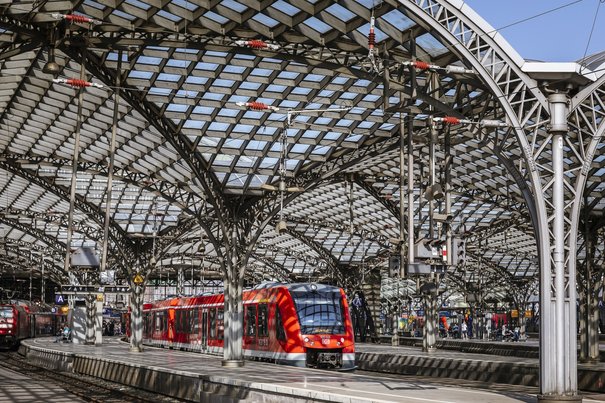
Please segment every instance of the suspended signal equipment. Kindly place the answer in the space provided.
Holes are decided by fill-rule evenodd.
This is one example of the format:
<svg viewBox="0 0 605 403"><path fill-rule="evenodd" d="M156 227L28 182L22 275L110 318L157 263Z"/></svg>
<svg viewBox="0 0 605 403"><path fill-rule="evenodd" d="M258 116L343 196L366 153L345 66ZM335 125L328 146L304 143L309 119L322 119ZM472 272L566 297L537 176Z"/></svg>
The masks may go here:
<svg viewBox="0 0 605 403"><path fill-rule="evenodd" d="M75 88L92 87L101 88L105 88L102 84L94 83L79 79L66 79L56 78L52 80L54 83L65 84Z"/></svg>
<svg viewBox="0 0 605 403"><path fill-rule="evenodd" d="M327 285L311 283L287 284L269 283L260 285L243 293L243 349L245 357L296 366L332 369L352 369L355 365L354 337L348 303L344 291L340 288ZM224 294L203 294L199 296L174 298L143 304L143 340L145 344L206 353L222 354L224 346Z"/></svg>
<svg viewBox="0 0 605 403"><path fill-rule="evenodd" d="M460 119L455 117L449 116L443 117L433 117L432 120L433 122L437 122L449 125L456 125L460 124L473 125L477 125L481 127L492 127L499 128L509 127L508 123L495 120L489 120L485 119L480 121L473 121L466 119Z"/></svg>
<svg viewBox="0 0 605 403"><path fill-rule="evenodd" d="M370 28L368 36L368 50L369 48L368 59L369 59L373 69L377 72L379 71L376 61L375 52L376 39L375 28L375 18L373 12L370 21Z"/></svg>
<svg viewBox="0 0 605 403"><path fill-rule="evenodd" d="M417 60L415 61L403 62L402 64L405 66L411 66L419 70L431 70L448 74L475 74L475 72L462 66L449 65L445 67L427 63L427 62Z"/></svg>
<svg viewBox="0 0 605 403"><path fill-rule="evenodd" d="M85 23L97 25L102 24L102 21L81 15L72 14L68 14L52 13L52 17L58 20L64 19L65 20L74 23Z"/></svg>
<svg viewBox="0 0 605 403"><path fill-rule="evenodd" d="M264 110L279 111L279 108L259 102L236 102L237 107L238 106L247 107L254 110L262 111Z"/></svg>
<svg viewBox="0 0 605 403"><path fill-rule="evenodd" d="M279 50L280 46L279 45L267 43L261 40L236 40L234 43L239 46L252 48L253 49L262 49Z"/></svg>

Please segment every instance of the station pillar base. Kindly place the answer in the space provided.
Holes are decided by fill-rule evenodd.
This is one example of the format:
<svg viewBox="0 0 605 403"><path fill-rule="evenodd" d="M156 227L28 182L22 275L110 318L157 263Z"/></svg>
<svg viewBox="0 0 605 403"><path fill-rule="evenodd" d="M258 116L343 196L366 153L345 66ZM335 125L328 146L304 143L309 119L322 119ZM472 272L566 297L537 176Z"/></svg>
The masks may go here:
<svg viewBox="0 0 605 403"><path fill-rule="evenodd" d="M538 403L551 403L572 402L582 402L582 395L537 395Z"/></svg>
<svg viewBox="0 0 605 403"><path fill-rule="evenodd" d="M437 348L433 346L432 347L428 347L425 349L423 349L423 351L428 353L430 353L428 354L437 352Z"/></svg>
<svg viewBox="0 0 605 403"><path fill-rule="evenodd" d="M221 363L222 366L228 368L234 368L243 367L244 365L244 361L242 360L222 360Z"/></svg>
<svg viewBox="0 0 605 403"><path fill-rule="evenodd" d="M143 348L141 347L135 347L131 346L129 349L129 353L130 352L138 353L143 352Z"/></svg>
<svg viewBox="0 0 605 403"><path fill-rule="evenodd" d="M392 345L393 346L399 346L399 338L397 334L394 334L391 339Z"/></svg>

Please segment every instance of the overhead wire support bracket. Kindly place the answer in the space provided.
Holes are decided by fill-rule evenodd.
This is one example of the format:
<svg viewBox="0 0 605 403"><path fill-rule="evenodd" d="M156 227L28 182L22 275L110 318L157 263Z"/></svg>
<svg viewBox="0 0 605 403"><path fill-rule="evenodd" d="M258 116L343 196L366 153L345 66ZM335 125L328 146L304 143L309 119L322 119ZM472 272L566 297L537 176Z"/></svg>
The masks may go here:
<svg viewBox="0 0 605 403"><path fill-rule="evenodd" d="M402 62L402 65L406 66L410 66L415 68L419 70L430 70L442 73L451 74L476 74L475 70L469 69L464 68L466 67L453 65L448 65L444 67L432 64L422 61L417 60L415 61Z"/></svg>
<svg viewBox="0 0 605 403"><path fill-rule="evenodd" d="M281 46L274 44L268 43L264 41L254 39L256 40L238 40L234 41L235 45L244 47L248 47L254 49L258 49L262 50L264 49L275 50L279 50Z"/></svg>
<svg viewBox="0 0 605 403"><path fill-rule="evenodd" d="M504 128L511 127L508 123L496 120L492 120L486 119L478 121L473 121L466 119L460 119L455 117L449 116L443 117L433 117L430 119L434 122L441 123L448 125L456 125L460 124L471 125L476 125L480 127Z"/></svg>
<svg viewBox="0 0 605 403"><path fill-rule="evenodd" d="M95 25L99 25L103 23L103 21L92 18L86 16L74 14L68 14L52 13L51 16L58 20L65 20L74 23L86 23Z"/></svg>
<svg viewBox="0 0 605 403"><path fill-rule="evenodd" d="M370 20L370 28L368 36L368 47L369 51L368 54L368 58L375 72L379 74L379 69L376 62L376 57L375 52L376 54L375 43L376 45L375 23L374 10L372 10L372 14Z"/></svg>
<svg viewBox="0 0 605 403"><path fill-rule="evenodd" d="M93 87L103 89L101 88L105 88L105 86L101 84L90 82L84 80L71 78L71 79L56 78L52 80L55 83L61 84L65 84L75 88Z"/></svg>
<svg viewBox="0 0 605 403"><path fill-rule="evenodd" d="M280 108L273 106L260 102L236 102L237 107L238 106L250 108L250 109L260 111L278 111L281 109Z"/></svg>

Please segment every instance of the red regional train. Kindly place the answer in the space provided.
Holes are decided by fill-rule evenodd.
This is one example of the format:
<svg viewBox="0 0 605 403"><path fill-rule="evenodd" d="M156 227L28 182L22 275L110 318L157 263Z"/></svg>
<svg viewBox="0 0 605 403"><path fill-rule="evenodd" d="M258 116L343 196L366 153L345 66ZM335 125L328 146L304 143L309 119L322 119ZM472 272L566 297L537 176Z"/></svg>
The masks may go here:
<svg viewBox="0 0 605 403"><path fill-rule="evenodd" d="M22 301L13 301L0 303L0 347L5 348L13 348L17 347L20 341L26 338L41 336L50 336L55 333L62 315L51 313L47 307Z"/></svg>
<svg viewBox="0 0 605 403"><path fill-rule="evenodd" d="M284 284L272 283L258 286L243 293L244 316L243 347L246 358L256 359L297 366L336 369L351 369L355 367L354 337L345 292L340 288L319 284ZM224 294L166 299L143 305L143 344L209 353L221 354L224 343Z"/></svg>

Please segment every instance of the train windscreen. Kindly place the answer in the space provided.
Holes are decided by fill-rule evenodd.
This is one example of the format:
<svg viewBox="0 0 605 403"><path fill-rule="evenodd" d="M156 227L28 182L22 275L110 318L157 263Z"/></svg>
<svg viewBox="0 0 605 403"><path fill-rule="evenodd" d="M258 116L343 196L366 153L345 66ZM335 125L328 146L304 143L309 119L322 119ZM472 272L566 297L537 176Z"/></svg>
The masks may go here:
<svg viewBox="0 0 605 403"><path fill-rule="evenodd" d="M294 301L301 328L302 334L312 335L313 334L341 334L345 333L343 308L341 293L337 290L325 292L307 291L290 291Z"/></svg>
<svg viewBox="0 0 605 403"><path fill-rule="evenodd" d="M12 318L13 316L13 311L12 307L0 307L0 318Z"/></svg>

